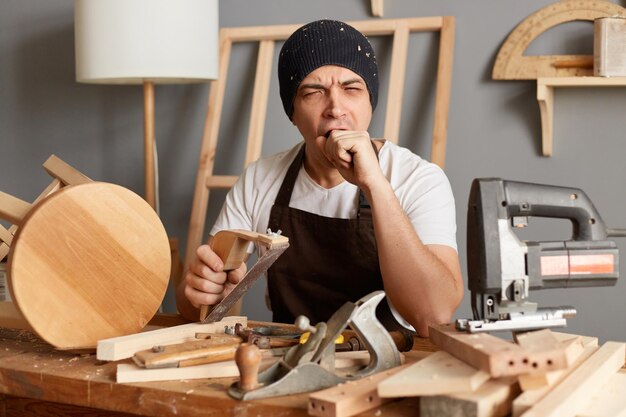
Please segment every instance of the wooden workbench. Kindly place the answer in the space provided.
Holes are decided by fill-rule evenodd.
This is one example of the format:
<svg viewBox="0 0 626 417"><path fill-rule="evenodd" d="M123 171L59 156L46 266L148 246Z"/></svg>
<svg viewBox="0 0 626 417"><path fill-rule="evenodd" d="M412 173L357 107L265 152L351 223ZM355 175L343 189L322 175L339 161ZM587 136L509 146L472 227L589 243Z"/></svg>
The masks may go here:
<svg viewBox="0 0 626 417"><path fill-rule="evenodd" d="M0 394L0 417L11 416L126 416L139 415L164 417L173 416L207 417L214 416L245 416L272 417L307 416L307 394L243 402L232 399L227 395L226 389L236 378L190 380L125 384L114 383L117 362L98 362L94 353L81 354L58 351L28 331L0 329ZM418 399L403 399L362 415L367 416L416 416L419 409ZM418 339L416 349L432 350L428 340Z"/></svg>

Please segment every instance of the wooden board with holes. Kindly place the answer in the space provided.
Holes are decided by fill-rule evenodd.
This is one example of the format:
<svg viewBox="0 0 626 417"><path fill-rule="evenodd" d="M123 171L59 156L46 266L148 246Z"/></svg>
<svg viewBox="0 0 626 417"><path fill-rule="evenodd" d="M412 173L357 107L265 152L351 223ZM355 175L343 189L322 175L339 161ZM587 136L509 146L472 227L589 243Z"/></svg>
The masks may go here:
<svg viewBox="0 0 626 417"><path fill-rule="evenodd" d="M512 417L518 417L530 408L547 394L549 393L552 388L581 365L583 363L598 349L597 342L595 345L592 343L585 346L583 350L572 366L568 369L556 371L550 373L551 385L545 385L539 388L525 390L513 400L512 409Z"/></svg>
<svg viewBox="0 0 626 417"><path fill-rule="evenodd" d="M129 190L117 185L97 182L92 182L63 188L34 205L21 221L13 240L8 264L9 286L13 300L30 325L45 341L60 349L93 348L100 339L139 332L156 312L166 291L170 272L170 251L166 232L158 216L142 198Z"/></svg>
<svg viewBox="0 0 626 417"><path fill-rule="evenodd" d="M611 16L626 16L626 9L608 1L600 0L561 0L547 6L531 14L515 27L501 47L497 55L494 66L492 76L496 80L531 80L543 77L583 76L593 76L593 57L584 55L565 55L525 56L524 53L532 41L548 30L560 24L578 20L593 22L595 18Z"/></svg>
<svg viewBox="0 0 626 417"><path fill-rule="evenodd" d="M532 372L546 372L561 369L564 365L561 361L557 360L557 356L544 355L542 351L530 352L526 349L514 343L509 342L487 333L467 333L456 330L453 323L429 327L431 341L452 355L479 369L486 371L494 378L516 375Z"/></svg>

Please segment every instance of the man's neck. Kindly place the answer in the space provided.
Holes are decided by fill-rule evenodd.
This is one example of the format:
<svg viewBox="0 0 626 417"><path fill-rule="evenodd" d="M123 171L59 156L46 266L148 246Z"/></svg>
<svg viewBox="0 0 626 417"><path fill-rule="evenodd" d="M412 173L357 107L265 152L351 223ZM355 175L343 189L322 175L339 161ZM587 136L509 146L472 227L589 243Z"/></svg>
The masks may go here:
<svg viewBox="0 0 626 417"><path fill-rule="evenodd" d="M316 163L316 161L312 161L310 157L306 154L304 162L304 168L311 179L320 186L327 189L332 188L346 180L341 175L338 170L333 167L329 167L324 164Z"/></svg>

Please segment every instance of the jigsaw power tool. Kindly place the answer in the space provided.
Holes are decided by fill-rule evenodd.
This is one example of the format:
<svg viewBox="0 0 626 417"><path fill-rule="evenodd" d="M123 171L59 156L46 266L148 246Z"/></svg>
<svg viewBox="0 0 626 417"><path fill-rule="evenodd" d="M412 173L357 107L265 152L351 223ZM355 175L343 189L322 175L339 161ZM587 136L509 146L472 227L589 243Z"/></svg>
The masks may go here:
<svg viewBox="0 0 626 417"><path fill-rule="evenodd" d="M626 231L622 229L607 229L595 207L583 191L579 189L547 185L508 181L497 178L483 178L473 180L468 204L467 233L468 280L474 319L457 320L457 328L471 332L495 331L500 330L522 331L565 326L567 318L575 316L576 310L572 307L538 308L537 304L529 301L529 290L558 288L604 286L615 285L619 275L619 253L615 242L606 239L610 236L626 236ZM566 241L521 241L512 228L527 226L529 217L540 217L569 219L573 226L573 237Z"/></svg>

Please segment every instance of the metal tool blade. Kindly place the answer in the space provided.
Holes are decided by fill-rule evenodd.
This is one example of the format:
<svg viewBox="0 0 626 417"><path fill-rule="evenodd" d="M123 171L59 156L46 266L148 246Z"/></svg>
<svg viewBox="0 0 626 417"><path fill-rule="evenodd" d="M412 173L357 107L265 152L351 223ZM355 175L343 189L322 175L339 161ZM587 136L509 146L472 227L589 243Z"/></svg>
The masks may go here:
<svg viewBox="0 0 626 417"><path fill-rule="evenodd" d="M278 258L289 246L288 242L272 245L259 259L245 275L233 290L218 304L214 307L206 317L200 322L205 323L209 323L221 320L227 313L230 309L253 284L259 277L265 273Z"/></svg>

